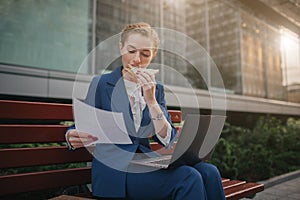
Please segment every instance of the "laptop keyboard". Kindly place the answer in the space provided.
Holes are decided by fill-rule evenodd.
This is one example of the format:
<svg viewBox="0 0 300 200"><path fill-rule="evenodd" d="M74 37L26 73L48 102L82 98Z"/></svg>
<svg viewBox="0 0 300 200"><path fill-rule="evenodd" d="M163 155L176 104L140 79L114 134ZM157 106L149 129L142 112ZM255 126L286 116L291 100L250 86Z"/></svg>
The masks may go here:
<svg viewBox="0 0 300 200"><path fill-rule="evenodd" d="M161 160L155 160L150 162L150 163L157 164L167 165L170 164L171 159L165 159Z"/></svg>

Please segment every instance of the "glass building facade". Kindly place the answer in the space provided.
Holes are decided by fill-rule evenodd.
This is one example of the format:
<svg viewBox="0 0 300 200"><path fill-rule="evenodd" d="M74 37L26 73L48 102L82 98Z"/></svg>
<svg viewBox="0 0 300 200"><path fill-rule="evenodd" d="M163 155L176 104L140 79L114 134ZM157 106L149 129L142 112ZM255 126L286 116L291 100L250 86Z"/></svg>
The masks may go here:
<svg viewBox="0 0 300 200"><path fill-rule="evenodd" d="M235 1L209 0L142 0L138 1L132 0L47 0L43 1L35 0L20 1L0 0L0 63L25 68L35 68L76 74L81 64L90 51L103 41L112 36L119 33L123 26L128 23L144 21L155 27L169 28L185 34L201 45L209 54L220 71L227 92L235 94L280 100L287 100L287 88L284 84L285 80L281 43L281 27L272 25L254 15L249 10L237 5ZM220 87L213 82L215 74L210 72L209 66L204 65L206 82L196 73L189 61L184 59L185 55L198 57L197 52L183 40L179 40L171 35L160 35L162 42L175 43L183 48L183 55L178 55L162 50L158 52L155 62L170 66L185 76L193 86L202 89L209 87ZM166 84L178 86L183 84L170 74L166 72L161 78ZM100 73L95 66L102 64L97 62L81 73L88 75L94 75ZM111 68L118 67L121 63L120 58L113 61Z"/></svg>
<svg viewBox="0 0 300 200"><path fill-rule="evenodd" d="M227 90L237 94L282 100L285 98L285 92L283 86L281 63L280 40L280 35L279 31L248 13L238 8L226 1L206 0L199 1L189 0L187 6L187 11L188 19L186 23L188 34L204 46L208 51L221 72L224 82L225 87Z"/></svg>

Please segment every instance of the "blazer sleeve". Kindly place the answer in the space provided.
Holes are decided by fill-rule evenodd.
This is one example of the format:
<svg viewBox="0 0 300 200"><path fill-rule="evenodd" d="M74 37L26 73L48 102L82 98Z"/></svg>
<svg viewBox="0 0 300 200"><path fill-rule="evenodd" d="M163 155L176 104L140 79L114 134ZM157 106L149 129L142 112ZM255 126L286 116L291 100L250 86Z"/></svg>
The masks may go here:
<svg viewBox="0 0 300 200"><path fill-rule="evenodd" d="M95 98L96 98L96 94L97 88L99 81L100 77L98 76L96 77L94 77L91 82L85 99L84 102L90 105L95 106L96 106L96 102L97 102ZM65 135L67 146L68 146L70 150L74 150L74 149L70 143L69 143L67 139L67 135L69 130L76 129L75 124L73 124L67 129Z"/></svg>

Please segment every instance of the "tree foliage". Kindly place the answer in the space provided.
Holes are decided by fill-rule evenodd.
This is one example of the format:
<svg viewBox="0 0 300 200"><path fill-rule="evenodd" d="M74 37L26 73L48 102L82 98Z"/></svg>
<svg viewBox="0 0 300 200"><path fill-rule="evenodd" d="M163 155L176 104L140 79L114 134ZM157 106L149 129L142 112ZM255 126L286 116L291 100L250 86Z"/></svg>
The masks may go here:
<svg viewBox="0 0 300 200"><path fill-rule="evenodd" d="M251 130L246 128L226 124L221 137L216 147L212 162L214 164L218 167L223 177L226 177L234 179L241 179L249 181L258 181L267 179L281 174L300 169L300 120L296 120L291 118L284 122L274 117L269 116L259 118L255 126Z"/></svg>

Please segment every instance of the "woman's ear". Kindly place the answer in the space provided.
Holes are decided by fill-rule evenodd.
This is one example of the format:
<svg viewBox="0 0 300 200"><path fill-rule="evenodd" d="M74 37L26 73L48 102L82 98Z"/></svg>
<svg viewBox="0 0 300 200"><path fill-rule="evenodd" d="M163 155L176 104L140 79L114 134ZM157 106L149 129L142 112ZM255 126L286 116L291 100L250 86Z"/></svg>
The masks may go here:
<svg viewBox="0 0 300 200"><path fill-rule="evenodd" d="M121 42L119 44L120 54L123 55L122 53L123 49L123 46Z"/></svg>

